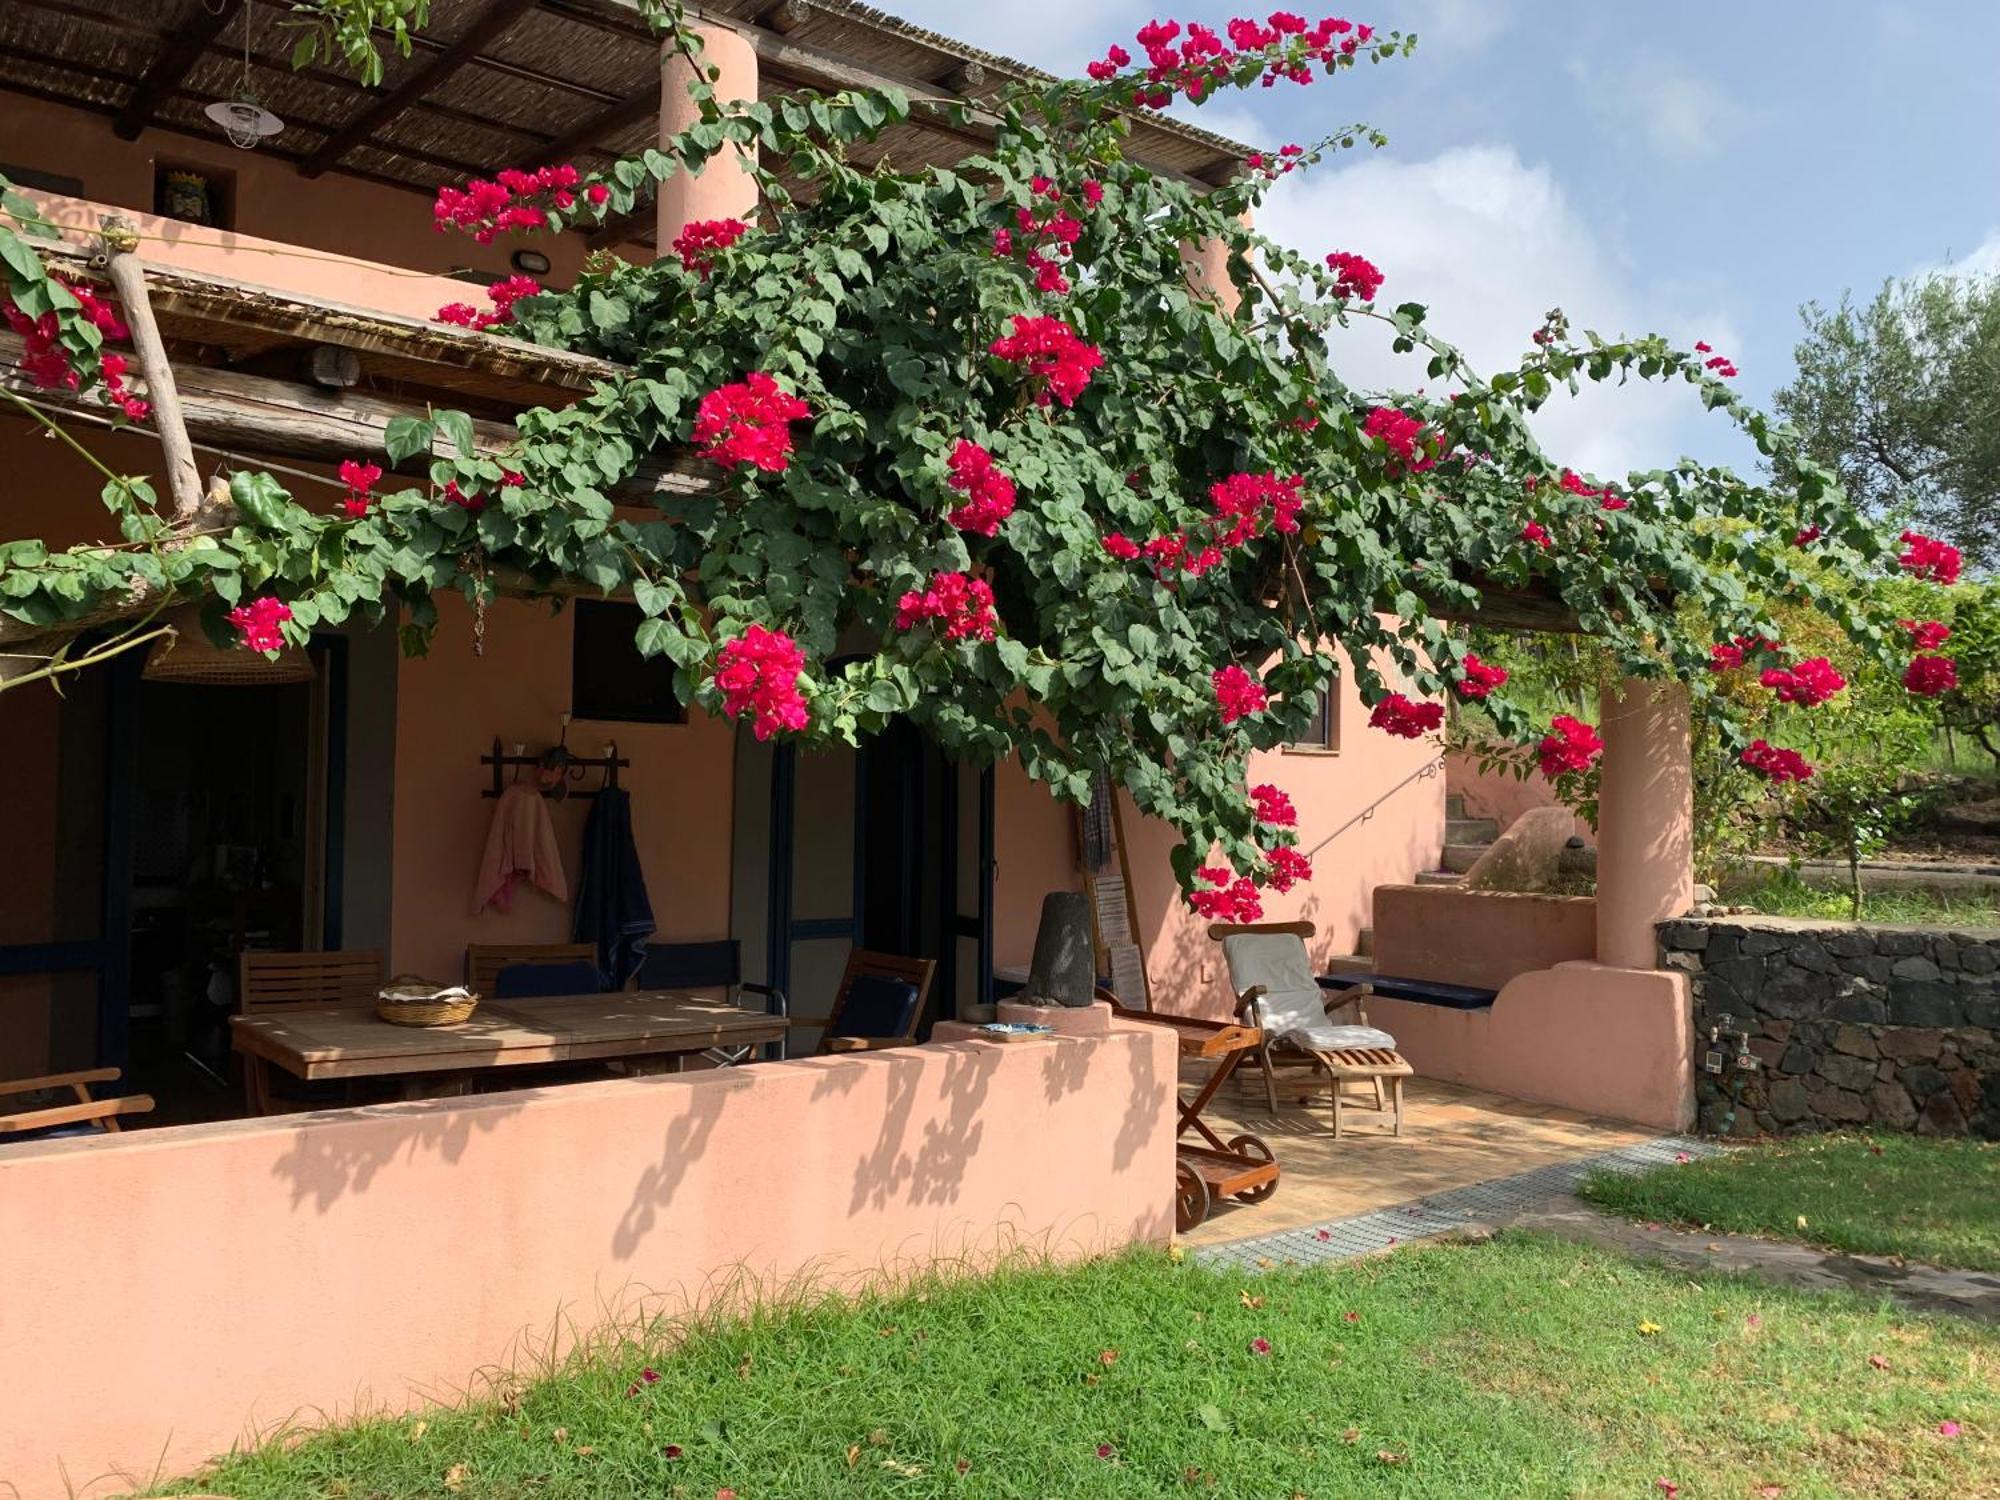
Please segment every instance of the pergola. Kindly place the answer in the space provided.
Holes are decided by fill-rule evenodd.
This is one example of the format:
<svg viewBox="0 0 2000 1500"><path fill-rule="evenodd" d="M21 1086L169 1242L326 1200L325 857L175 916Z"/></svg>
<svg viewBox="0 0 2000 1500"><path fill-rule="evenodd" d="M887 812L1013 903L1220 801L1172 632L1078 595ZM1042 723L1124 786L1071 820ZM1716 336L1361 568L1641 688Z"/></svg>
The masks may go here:
<svg viewBox="0 0 2000 1500"><path fill-rule="evenodd" d="M111 0L12 0L0 9L0 88L107 115L123 139L162 129L214 136L203 107L232 97L241 85L247 44L251 90L284 120L284 130L258 148L312 178L332 171L428 195L445 182L564 160L593 171L656 140L661 97L659 45L633 0L433 0L430 19L405 59L382 37L385 81L372 91L330 67L291 68L290 0L160 0L145 7ZM688 9L690 20L724 25L748 40L757 60L761 98L805 88L899 87L913 99L970 103L973 118L963 126L931 112L885 134L873 156L948 164L982 147L992 134L978 103L1008 81L1047 75L847 0L714 0ZM1221 136L1162 116L1136 121L1131 148L1148 166L1200 186L1217 186L1238 170L1245 150ZM593 244L652 244L655 230L649 209L598 228Z"/></svg>

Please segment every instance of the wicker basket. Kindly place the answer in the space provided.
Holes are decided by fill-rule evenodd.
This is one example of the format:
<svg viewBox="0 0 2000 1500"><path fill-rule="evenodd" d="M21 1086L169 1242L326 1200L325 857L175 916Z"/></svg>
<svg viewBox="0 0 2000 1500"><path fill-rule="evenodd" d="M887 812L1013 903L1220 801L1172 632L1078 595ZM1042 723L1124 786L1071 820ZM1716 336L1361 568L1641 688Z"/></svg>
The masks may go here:
<svg viewBox="0 0 2000 1500"><path fill-rule="evenodd" d="M439 1027L460 1024L469 1018L479 1004L480 996L459 987L441 987L419 976L405 975L393 978L378 994L376 1010L379 1018L393 1024L415 1027Z"/></svg>

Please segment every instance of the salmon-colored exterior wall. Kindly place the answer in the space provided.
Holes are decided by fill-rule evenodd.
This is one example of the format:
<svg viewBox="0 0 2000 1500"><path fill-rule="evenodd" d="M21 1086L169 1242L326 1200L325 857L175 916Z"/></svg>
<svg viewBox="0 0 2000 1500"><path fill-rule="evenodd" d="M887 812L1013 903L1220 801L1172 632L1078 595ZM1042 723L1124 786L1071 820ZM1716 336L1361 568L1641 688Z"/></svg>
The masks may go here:
<svg viewBox="0 0 2000 1500"><path fill-rule="evenodd" d="M571 695L572 615L529 600L501 600L487 611L485 656L473 656L471 609L455 597L440 600L440 624L428 656L403 658L398 681L392 969L455 982L468 942L567 942L573 909L521 884L510 913L469 911L475 874L495 803L480 796L492 773L478 762L497 735L508 752L519 741L533 754L556 742ZM734 727L693 711L683 726L575 720L568 735L572 751L595 757L613 739L630 764L619 783L631 793L635 837L661 942L728 937ZM549 805L574 897L588 798L571 798ZM599 779L593 772L578 786L589 789Z"/></svg>
<svg viewBox="0 0 2000 1500"><path fill-rule="evenodd" d="M1408 885L1385 885L1374 889L1374 958L1377 973L1496 990L1520 974L1565 962L1592 959L1596 945L1596 904L1591 898Z"/></svg>
<svg viewBox="0 0 2000 1500"><path fill-rule="evenodd" d="M1312 945L1315 960L1353 951L1359 929L1369 924L1375 887L1408 882L1418 870L1435 867L1442 845L1444 776L1422 774L1440 755L1434 742L1399 739L1366 727L1367 713L1351 680L1342 680L1338 695L1337 751L1283 749L1252 756L1249 783L1270 782L1287 791L1299 812L1300 847L1314 862L1314 878L1289 893L1265 892L1263 900L1266 921L1311 920L1317 929ZM1233 1010L1216 945L1207 936L1208 922L1188 908L1173 878L1170 856L1179 836L1166 824L1141 816L1127 796L1121 807L1154 1006L1162 1012L1226 1018ZM996 784L997 846L995 964L1027 965L1043 894L1052 889L1081 889L1071 810L1010 762L1001 767Z"/></svg>
<svg viewBox="0 0 2000 1500"><path fill-rule="evenodd" d="M1069 1258L1170 1236L1175 1042L1163 1028L1122 1026L1103 1037L926 1046L888 1053L74 1140L0 1147L0 1281L14 1296L0 1325L0 1366L13 1372L0 1425L0 1490L34 1500L124 1492L113 1475L183 1474L213 1454L282 1425L421 1405L537 1355L597 1328L750 1290L854 1283L936 1264L966 1270L1014 1250Z"/></svg>
<svg viewBox="0 0 2000 1500"><path fill-rule="evenodd" d="M1522 779L1501 771L1481 771L1476 755L1456 749L1446 755L1447 794L1462 797L1467 817L1493 819L1503 833L1524 813L1538 808L1561 806L1551 784L1538 774ZM1573 834L1594 843L1596 834L1587 820L1572 814Z"/></svg>

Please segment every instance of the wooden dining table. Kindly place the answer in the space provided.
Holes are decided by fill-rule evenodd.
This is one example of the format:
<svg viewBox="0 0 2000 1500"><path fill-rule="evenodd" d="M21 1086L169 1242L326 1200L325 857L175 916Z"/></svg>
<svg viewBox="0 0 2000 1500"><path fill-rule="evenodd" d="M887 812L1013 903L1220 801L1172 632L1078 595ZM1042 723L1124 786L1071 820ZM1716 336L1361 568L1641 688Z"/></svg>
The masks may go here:
<svg viewBox="0 0 2000 1500"><path fill-rule="evenodd" d="M404 1097L425 1097L466 1092L483 1075L514 1067L595 1060L626 1060L674 1069L686 1055L717 1047L737 1048L784 1039L786 1018L703 997L667 991L635 991L483 1002L465 1022L443 1027L409 1027L382 1021L371 1007L331 1007L232 1017L233 1045L244 1056L251 1106L259 1114L272 1112L271 1069L275 1067L304 1080L399 1079Z"/></svg>

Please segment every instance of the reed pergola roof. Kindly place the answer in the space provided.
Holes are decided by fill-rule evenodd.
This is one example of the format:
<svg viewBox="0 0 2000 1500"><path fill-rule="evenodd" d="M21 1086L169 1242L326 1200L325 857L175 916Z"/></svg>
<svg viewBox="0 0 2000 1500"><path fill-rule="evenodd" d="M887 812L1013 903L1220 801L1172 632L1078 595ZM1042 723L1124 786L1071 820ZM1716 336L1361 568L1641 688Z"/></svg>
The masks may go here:
<svg viewBox="0 0 2000 1500"><path fill-rule="evenodd" d="M156 128L215 137L203 108L238 91L248 35L251 91L286 123L283 132L259 147L310 177L336 171L429 195L443 182L562 159L593 170L656 139L659 49L631 0L436 0L408 59L384 43L385 81L372 91L329 67L290 68L290 0L9 0L0 7L0 88L107 115L128 140ZM760 57L762 90L767 97L805 87L898 86L917 99L980 100L1010 79L1046 77L1028 66L920 28L854 0L708 0L689 14L728 23L747 34ZM1218 185L1238 169L1246 148L1204 130L1153 115L1135 125L1132 150L1149 166L1199 184ZM950 163L981 147L985 132L933 118L889 131L875 154L895 160ZM643 215L599 238L650 243L651 216Z"/></svg>

